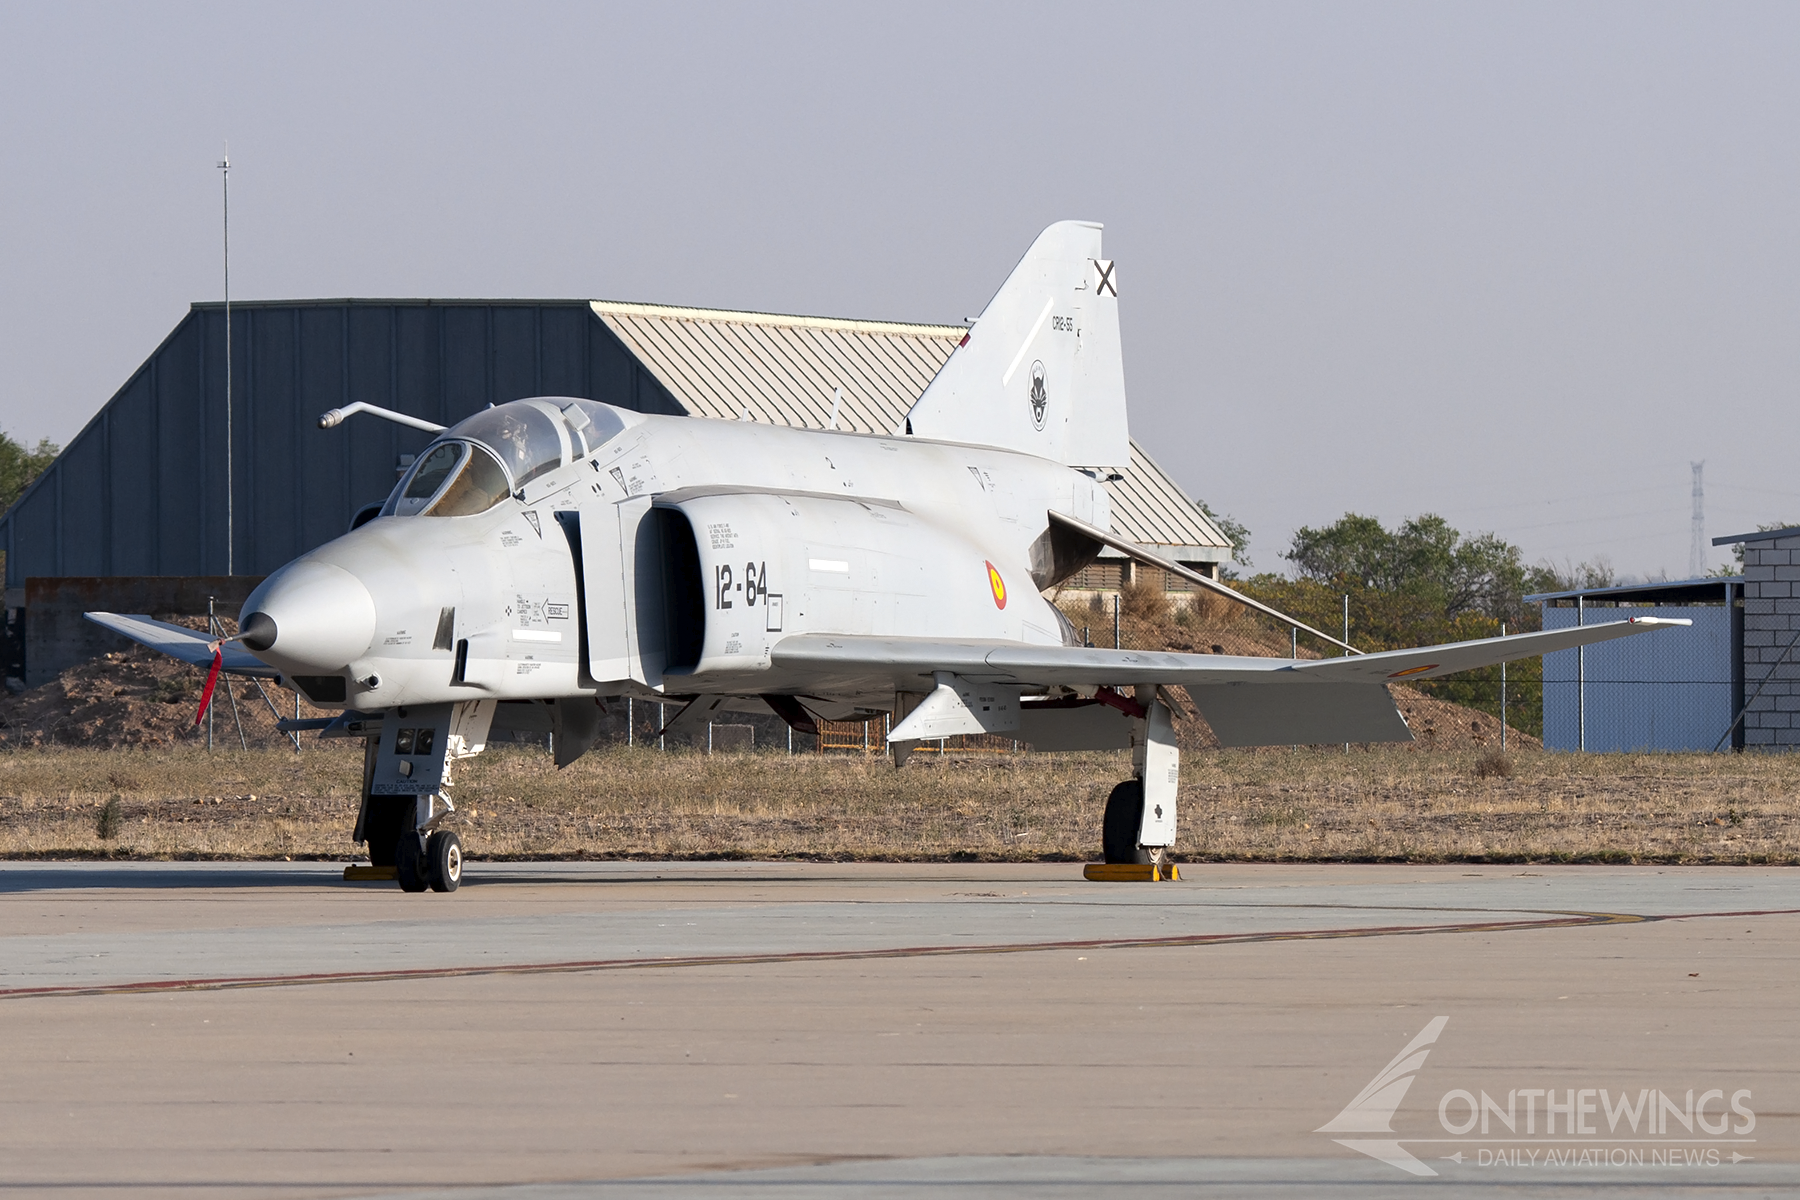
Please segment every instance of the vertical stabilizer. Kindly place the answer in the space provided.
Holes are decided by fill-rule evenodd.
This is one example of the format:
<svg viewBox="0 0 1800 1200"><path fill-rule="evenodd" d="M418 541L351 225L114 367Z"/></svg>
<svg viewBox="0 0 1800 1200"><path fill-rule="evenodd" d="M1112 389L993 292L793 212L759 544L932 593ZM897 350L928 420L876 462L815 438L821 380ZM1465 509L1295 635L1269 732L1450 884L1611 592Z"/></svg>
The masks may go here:
<svg viewBox="0 0 1800 1200"><path fill-rule="evenodd" d="M1101 224L1066 220L1050 226L1041 233L907 416L909 428L915 436L976 443L1031 453L1072 466L1121 468L1129 462L1129 440L1117 311L1117 276L1113 263L1102 257Z"/></svg>

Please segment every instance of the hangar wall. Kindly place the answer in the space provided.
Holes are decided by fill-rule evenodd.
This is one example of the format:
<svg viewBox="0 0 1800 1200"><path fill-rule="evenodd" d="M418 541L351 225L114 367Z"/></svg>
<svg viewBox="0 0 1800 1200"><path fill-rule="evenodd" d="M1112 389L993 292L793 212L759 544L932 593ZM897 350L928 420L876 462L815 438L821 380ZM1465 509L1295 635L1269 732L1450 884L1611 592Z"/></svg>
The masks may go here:
<svg viewBox="0 0 1800 1200"><path fill-rule="evenodd" d="M343 531L355 510L391 491L401 455L420 451L431 435L364 417L326 431L316 427L319 413L359 399L448 425L490 404L545 393L591 398L641 411L680 414L683 410L582 301L335 300L232 305L233 574L261 575ZM0 521L8 609L24 604L23 581L34 576L226 575L225 314L220 304L198 304Z"/></svg>

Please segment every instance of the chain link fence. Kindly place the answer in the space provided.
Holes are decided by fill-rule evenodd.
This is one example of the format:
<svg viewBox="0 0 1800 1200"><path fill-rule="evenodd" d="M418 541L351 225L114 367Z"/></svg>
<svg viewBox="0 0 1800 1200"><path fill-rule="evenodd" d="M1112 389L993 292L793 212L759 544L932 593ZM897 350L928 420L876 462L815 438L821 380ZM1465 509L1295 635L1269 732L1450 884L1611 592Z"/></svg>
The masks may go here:
<svg viewBox="0 0 1800 1200"><path fill-rule="evenodd" d="M1544 656L1544 743L1550 749L1595 751L1708 751L1734 740L1725 736L1741 701L1741 668L1734 679L1733 610L1724 603L1649 607L1589 603L1546 605L1544 628L1560 629L1637 617L1691 619L1692 625L1632 636Z"/></svg>

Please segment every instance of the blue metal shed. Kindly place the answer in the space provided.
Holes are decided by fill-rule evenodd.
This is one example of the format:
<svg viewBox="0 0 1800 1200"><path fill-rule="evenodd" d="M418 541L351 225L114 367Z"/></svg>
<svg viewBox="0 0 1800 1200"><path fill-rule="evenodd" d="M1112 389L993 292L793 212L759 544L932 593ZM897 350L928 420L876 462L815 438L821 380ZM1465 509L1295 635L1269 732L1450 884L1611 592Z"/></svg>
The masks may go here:
<svg viewBox="0 0 1800 1200"><path fill-rule="evenodd" d="M1743 704L1743 585L1741 579L1710 578L1539 594L1525 598L1542 603L1543 629L1558 629L1640 615L1692 620L1693 625L1543 656L1543 742L1547 749L1599 751L1713 751ZM1724 744L1741 749L1744 735L1739 725Z"/></svg>

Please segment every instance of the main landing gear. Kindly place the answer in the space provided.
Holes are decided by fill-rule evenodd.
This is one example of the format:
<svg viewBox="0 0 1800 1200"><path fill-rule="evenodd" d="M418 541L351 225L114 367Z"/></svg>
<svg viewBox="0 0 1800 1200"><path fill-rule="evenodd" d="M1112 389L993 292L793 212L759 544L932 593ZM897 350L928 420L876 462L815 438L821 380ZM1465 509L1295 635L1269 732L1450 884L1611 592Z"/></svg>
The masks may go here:
<svg viewBox="0 0 1800 1200"><path fill-rule="evenodd" d="M1176 801L1179 761L1171 709L1153 685L1138 686L1132 742L1135 777L1119 783L1110 793L1104 811L1102 829L1103 862L1108 865L1153 866L1144 878L1173 878L1173 866L1170 854L1176 835Z"/></svg>

